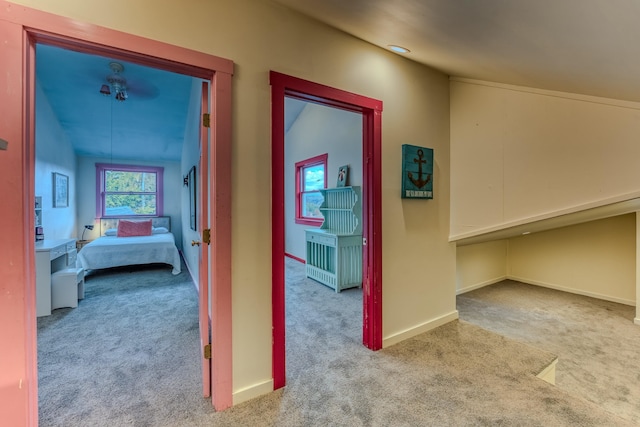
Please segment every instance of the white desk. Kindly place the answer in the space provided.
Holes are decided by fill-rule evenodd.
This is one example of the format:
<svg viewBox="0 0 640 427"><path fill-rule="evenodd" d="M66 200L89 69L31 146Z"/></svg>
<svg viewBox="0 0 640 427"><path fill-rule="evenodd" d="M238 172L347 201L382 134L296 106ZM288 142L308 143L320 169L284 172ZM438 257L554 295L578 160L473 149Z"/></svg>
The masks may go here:
<svg viewBox="0 0 640 427"><path fill-rule="evenodd" d="M58 240L46 240L40 241L35 243L36 255L36 312L38 317L49 315L51 314L51 274L56 271L69 267L74 267L76 263L76 239L60 239Z"/></svg>

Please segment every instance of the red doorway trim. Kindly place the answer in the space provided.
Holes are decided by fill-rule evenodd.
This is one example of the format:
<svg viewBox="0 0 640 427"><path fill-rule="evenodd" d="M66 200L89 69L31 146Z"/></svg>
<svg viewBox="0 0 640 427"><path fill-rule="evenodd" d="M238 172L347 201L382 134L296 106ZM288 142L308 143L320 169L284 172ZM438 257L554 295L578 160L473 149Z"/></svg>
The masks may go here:
<svg viewBox="0 0 640 427"><path fill-rule="evenodd" d="M363 117L363 238L367 239L367 245L363 247L363 344L374 351L382 348L382 252L381 239L382 235L381 214L382 210L381 197L381 124L382 102L377 100L275 72L271 70L270 79L272 90L272 282L273 368L274 390L286 386L285 322L285 297L284 290L285 274L284 263L285 247L284 176L284 104L285 96L361 113Z"/></svg>
<svg viewBox="0 0 640 427"><path fill-rule="evenodd" d="M28 8L0 0L0 36L5 43L0 53L0 84L3 101L0 107L0 127L4 138L10 140L10 148L0 160L0 181L16 184L0 209L1 216L7 220L0 230L5 239L0 248L0 257L8 262L0 264L5 272L0 307L7 321L0 322L0 341L8 347L4 360L7 364L0 373L0 383L12 385L0 389L0 400L5 422L9 425L37 425L38 413L36 348L34 242L30 237L33 231L34 124L35 44L42 43L88 53L94 53L205 79L212 82L212 111L225 111L216 120L215 133L212 137L212 156L218 164L231 165L231 101L233 62L206 54ZM219 273L215 276L213 286L219 298L212 310L226 314L225 319L215 318L213 335L226 344L213 359L214 368L219 377L214 378L213 404L218 411L232 405L231 332L230 300L231 296L230 255L214 255L215 267ZM212 169L213 179L222 184L215 189L210 199L222 201L213 205L212 217L218 218L219 233L215 233L217 253L231 254L231 229L228 225L231 216L229 166L219 171ZM14 378L20 378L19 387L13 387ZM220 191L222 197L216 198L215 191Z"/></svg>

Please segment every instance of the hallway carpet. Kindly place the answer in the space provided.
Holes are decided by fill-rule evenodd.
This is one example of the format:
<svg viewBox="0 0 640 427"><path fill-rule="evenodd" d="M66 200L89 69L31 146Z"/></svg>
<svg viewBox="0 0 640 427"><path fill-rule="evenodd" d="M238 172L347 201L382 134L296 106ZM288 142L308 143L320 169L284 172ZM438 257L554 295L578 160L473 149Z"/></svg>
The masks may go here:
<svg viewBox="0 0 640 427"><path fill-rule="evenodd" d="M640 424L640 326L634 324L635 307L508 280L457 296L457 302L460 318L509 338L552 352L559 356L556 371L556 386L570 394L587 400L619 416Z"/></svg>
<svg viewBox="0 0 640 427"><path fill-rule="evenodd" d="M40 413L42 426L494 426L613 426L634 425L535 377L556 356L459 320L375 353L361 346L362 316L361 290L353 289L339 293L304 277L304 266L287 258L287 387L216 414L200 395L201 382L198 358L197 305L192 283L183 274L173 278L168 270L149 269L132 273L121 271L87 279L87 298L75 309L55 310L53 316L39 320Z"/></svg>

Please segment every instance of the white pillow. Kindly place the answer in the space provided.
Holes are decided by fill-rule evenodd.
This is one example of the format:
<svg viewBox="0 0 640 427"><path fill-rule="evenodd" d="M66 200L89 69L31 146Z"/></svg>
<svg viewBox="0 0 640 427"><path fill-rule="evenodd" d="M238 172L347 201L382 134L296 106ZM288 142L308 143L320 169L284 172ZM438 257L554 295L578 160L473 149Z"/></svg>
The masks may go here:
<svg viewBox="0 0 640 427"><path fill-rule="evenodd" d="M107 229L104 233L105 236L116 236L117 234L117 229Z"/></svg>
<svg viewBox="0 0 640 427"><path fill-rule="evenodd" d="M168 233L168 229L165 227L153 227L152 230L152 234L159 234Z"/></svg>

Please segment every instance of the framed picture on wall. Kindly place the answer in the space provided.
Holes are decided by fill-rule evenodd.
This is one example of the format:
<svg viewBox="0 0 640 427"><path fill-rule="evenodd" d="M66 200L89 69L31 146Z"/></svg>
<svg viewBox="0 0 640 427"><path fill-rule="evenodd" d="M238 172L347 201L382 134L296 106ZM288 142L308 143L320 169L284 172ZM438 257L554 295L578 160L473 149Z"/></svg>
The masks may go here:
<svg viewBox="0 0 640 427"><path fill-rule="evenodd" d="M347 180L348 176L348 165L343 166L339 167L338 174L337 183L337 187L345 187L346 185Z"/></svg>
<svg viewBox="0 0 640 427"><path fill-rule="evenodd" d="M404 144L402 147L402 182L401 197L405 199L433 199L433 149L429 148Z"/></svg>
<svg viewBox="0 0 640 427"><path fill-rule="evenodd" d="M53 207L68 207L69 203L69 180L68 176L57 172L53 172Z"/></svg>
<svg viewBox="0 0 640 427"><path fill-rule="evenodd" d="M188 176L189 189L190 207L190 228L195 231L197 228L197 208L196 177L196 166L194 165L190 170Z"/></svg>

